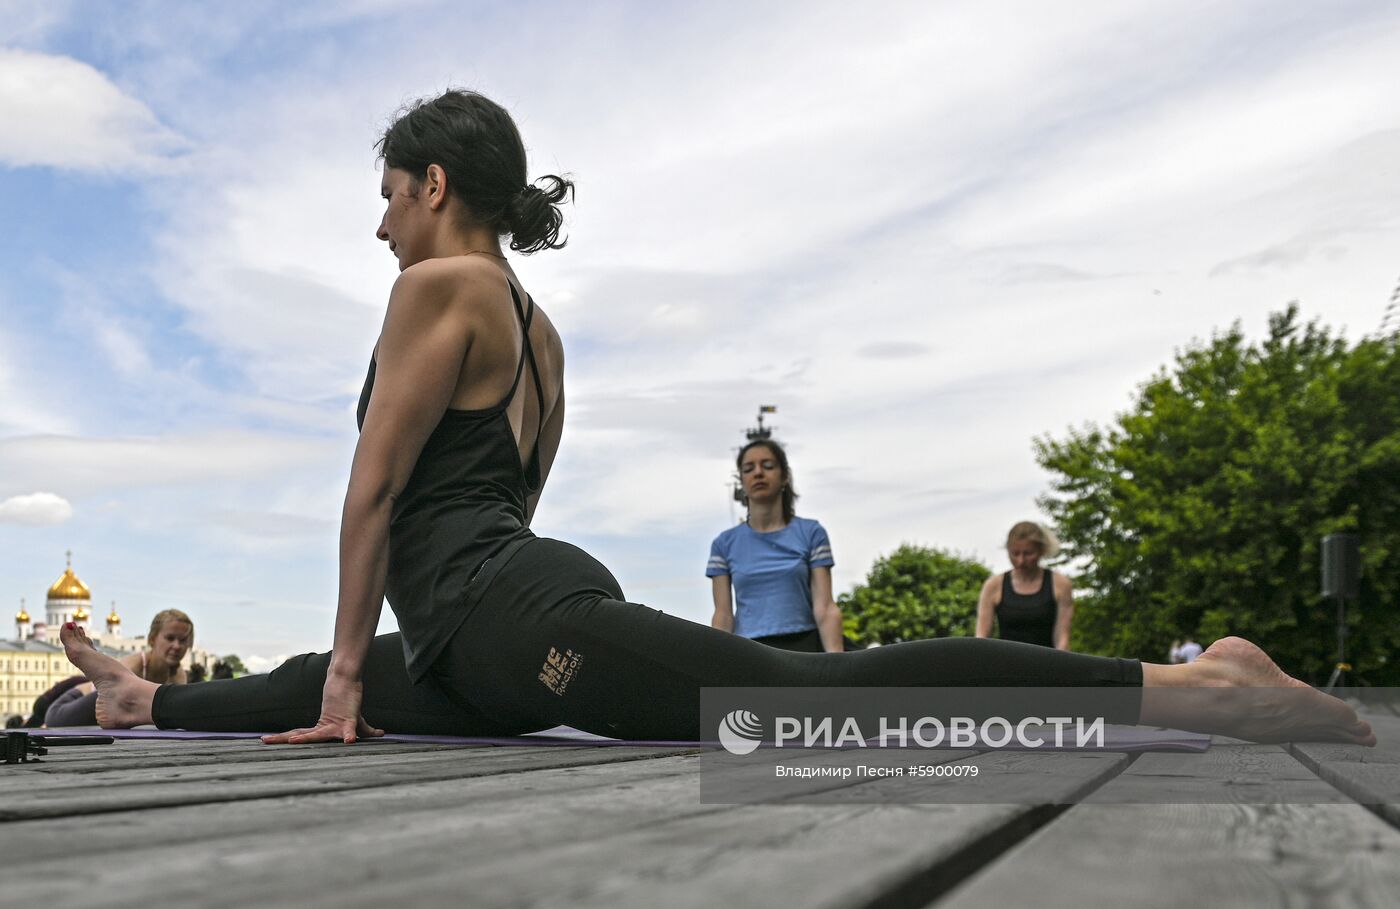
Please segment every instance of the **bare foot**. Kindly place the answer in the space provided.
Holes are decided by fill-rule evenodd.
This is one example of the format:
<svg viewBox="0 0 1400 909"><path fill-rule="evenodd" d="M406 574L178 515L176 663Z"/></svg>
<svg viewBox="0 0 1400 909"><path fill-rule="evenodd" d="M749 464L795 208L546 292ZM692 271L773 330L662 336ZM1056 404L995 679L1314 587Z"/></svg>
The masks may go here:
<svg viewBox="0 0 1400 909"><path fill-rule="evenodd" d="M125 728L152 723L151 709L157 684L139 678L118 661L97 651L81 627L72 622L62 625L60 636L68 658L94 684L98 694L94 711L102 728Z"/></svg>
<svg viewBox="0 0 1400 909"><path fill-rule="evenodd" d="M1217 733L1260 742L1329 741L1372 746L1377 742L1371 728L1346 702L1321 692L1283 672L1259 647L1239 637L1226 637L1214 643L1192 663L1175 666L1145 664L1142 722L1195 731Z"/></svg>

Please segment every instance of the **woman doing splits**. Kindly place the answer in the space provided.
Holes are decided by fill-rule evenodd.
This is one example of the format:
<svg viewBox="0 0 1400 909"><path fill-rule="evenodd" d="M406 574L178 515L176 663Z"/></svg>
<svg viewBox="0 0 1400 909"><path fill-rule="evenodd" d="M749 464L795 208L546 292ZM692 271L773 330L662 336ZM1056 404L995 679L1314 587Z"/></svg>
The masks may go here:
<svg viewBox="0 0 1400 909"><path fill-rule="evenodd" d="M746 520L721 534L713 541L705 575L711 578L714 610L711 626L775 647L798 652L843 652L841 611L832 597L831 568L834 564L829 538L821 523L795 515L795 492L786 453L777 442L756 439L743 447L735 460L747 507Z"/></svg>
<svg viewBox="0 0 1400 909"><path fill-rule="evenodd" d="M268 675L182 686L157 686L94 650L76 625L60 631L69 656L97 685L97 719L111 727L143 724L200 729L284 730L264 740L272 743L345 742L390 731L495 734L564 725L619 738L697 740L700 689L711 686L916 686L967 685L1122 686L1140 692L1142 722L1167 722L1147 693L1157 686L1297 686L1258 648L1240 639L1223 639L1191 665L1167 666L1057 651L1006 641L950 638L845 654L788 653L628 602L608 570L574 545L533 535L528 525L559 447L565 412L563 348L555 328L522 287L500 245L527 253L561 246L559 205L572 191L572 183L554 175L530 185L521 137L506 110L476 93L451 91L403 112L382 137L384 213L377 232L400 265L361 397L360 428L341 519L339 591L332 653L297 657ZM1344 703L1309 690L1323 719L1279 715L1231 727L1234 734L1262 738L1306 734L1346 741L1373 741L1370 731ZM373 637L386 596L399 621L401 636ZM1189 718L1197 729L1211 720L1196 711Z"/></svg>

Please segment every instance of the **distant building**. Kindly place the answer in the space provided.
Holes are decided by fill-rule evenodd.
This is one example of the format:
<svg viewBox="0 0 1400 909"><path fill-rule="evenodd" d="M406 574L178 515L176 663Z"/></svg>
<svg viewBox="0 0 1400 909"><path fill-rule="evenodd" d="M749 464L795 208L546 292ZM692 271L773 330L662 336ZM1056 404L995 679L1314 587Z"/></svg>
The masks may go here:
<svg viewBox="0 0 1400 909"><path fill-rule="evenodd" d="M54 684L77 672L65 657L62 647L33 639L24 641L0 641L0 713L6 718L13 715L29 716L35 699Z"/></svg>
<svg viewBox="0 0 1400 909"><path fill-rule="evenodd" d="M96 632L92 627L92 596L89 588L73 572L71 550L64 573L47 591L44 621L32 623L23 598L15 620L14 640L0 640L0 720L15 715L28 716L37 697L53 685L79 672L67 659L58 637L58 630L70 620L82 627L100 650L116 657L144 650L147 635L123 636L121 619L113 602L105 621L106 632ZM187 670L194 661L211 668L217 657L209 652L192 648L181 663Z"/></svg>

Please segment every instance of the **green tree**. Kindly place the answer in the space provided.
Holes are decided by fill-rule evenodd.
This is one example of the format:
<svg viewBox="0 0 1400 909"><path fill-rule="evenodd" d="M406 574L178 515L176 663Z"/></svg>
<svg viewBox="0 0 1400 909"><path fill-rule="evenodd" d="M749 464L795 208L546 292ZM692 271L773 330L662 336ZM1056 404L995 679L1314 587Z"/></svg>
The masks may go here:
<svg viewBox="0 0 1400 909"><path fill-rule="evenodd" d="M222 657L222 661L229 667L236 677L247 674L248 670L239 656L232 654Z"/></svg>
<svg viewBox="0 0 1400 909"><path fill-rule="evenodd" d="M976 606L981 586L991 571L979 562L942 550L902 544L892 554L877 559L865 582L840 596L839 603L843 612L845 634L861 646L948 636L971 636L975 631Z"/></svg>
<svg viewBox="0 0 1400 909"><path fill-rule="evenodd" d="M1360 602L1351 606L1349 656L1359 675L1372 684L1400 684L1400 662L1386 663L1400 637L1400 404L1400 356L1395 338L1365 340L1351 347L1315 322L1299 326L1297 304L1271 316L1266 340L1248 345L1239 326L1178 353L1174 363L1140 387L1135 406L1106 429L1091 425L1060 439L1036 439L1037 461L1052 474L1051 491L1039 502L1058 524L1068 557L1084 569L1079 577L1073 643L1076 649L1161 660L1173 638L1190 632L1204 643L1230 633L1260 642L1285 669L1313 681L1326 680L1334 658L1335 605L1319 596L1320 538L1331 531L1361 535L1363 581Z"/></svg>

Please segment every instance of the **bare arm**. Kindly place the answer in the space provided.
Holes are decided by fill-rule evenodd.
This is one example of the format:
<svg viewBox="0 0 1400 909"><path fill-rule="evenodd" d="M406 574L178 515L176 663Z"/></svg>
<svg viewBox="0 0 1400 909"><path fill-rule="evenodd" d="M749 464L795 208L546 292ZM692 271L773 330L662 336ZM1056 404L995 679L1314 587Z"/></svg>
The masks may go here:
<svg viewBox="0 0 1400 909"><path fill-rule="evenodd" d="M714 611L711 622L711 626L717 629L729 632L733 632L734 618L731 579L729 575L720 575L711 578L712 582L712 595L714 603Z"/></svg>
<svg viewBox="0 0 1400 909"><path fill-rule="evenodd" d="M1069 643L1073 614L1073 604L1072 585L1070 579L1066 576L1057 572L1054 576L1055 582L1055 596L1057 607L1057 612L1054 633L1054 643L1055 649L1069 651Z"/></svg>
<svg viewBox="0 0 1400 909"><path fill-rule="evenodd" d="M431 260L404 270L394 285L378 347L375 386L356 447L342 515L340 542L340 578L333 651L323 694L322 715L316 727L266 738L270 742L354 741L357 736L377 734L360 717L362 668L381 612L387 571L389 527L394 501L406 485L425 442L448 407L473 335L467 307L458 297L491 292L487 287L448 272Z"/></svg>
<svg viewBox="0 0 1400 909"><path fill-rule="evenodd" d="M831 567L822 566L812 568L810 572L810 584L813 612L825 652L844 652L842 613L832 594Z"/></svg>
<svg viewBox="0 0 1400 909"><path fill-rule="evenodd" d="M975 637L988 638L992 633L997 603L998 575L991 575L983 585L978 601Z"/></svg>

